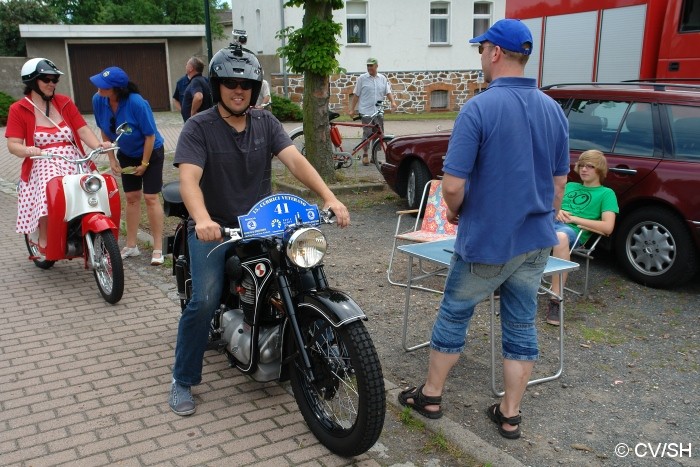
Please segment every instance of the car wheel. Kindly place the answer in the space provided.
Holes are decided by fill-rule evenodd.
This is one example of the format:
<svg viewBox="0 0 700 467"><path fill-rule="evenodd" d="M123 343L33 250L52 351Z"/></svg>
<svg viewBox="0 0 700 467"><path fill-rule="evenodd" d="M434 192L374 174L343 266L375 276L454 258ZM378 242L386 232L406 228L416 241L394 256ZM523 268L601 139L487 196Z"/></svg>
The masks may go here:
<svg viewBox="0 0 700 467"><path fill-rule="evenodd" d="M697 254L689 233L683 221L669 211L658 208L638 210L625 217L619 226L616 236L615 248L618 261L634 281L648 286L662 288L676 286L688 281L694 276L698 269Z"/></svg>
<svg viewBox="0 0 700 467"><path fill-rule="evenodd" d="M413 161L410 167L407 181L406 196L409 209L418 209L425 203L425 199L421 200L425 187L425 186L431 179L430 173L427 167L420 161Z"/></svg>

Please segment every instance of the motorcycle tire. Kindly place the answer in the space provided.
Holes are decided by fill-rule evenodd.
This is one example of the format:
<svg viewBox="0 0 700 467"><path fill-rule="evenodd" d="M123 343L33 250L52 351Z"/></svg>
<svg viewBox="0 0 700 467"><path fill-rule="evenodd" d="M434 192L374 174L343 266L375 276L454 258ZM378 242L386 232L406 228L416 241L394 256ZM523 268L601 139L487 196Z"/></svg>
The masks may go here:
<svg viewBox="0 0 700 467"><path fill-rule="evenodd" d="M25 235L25 242L31 258L32 258L35 265L41 269L45 270L51 268L56 262L43 259L44 257L39 250L38 246L35 244L30 242L28 235Z"/></svg>
<svg viewBox="0 0 700 467"><path fill-rule="evenodd" d="M370 449L377 441L383 428L386 406L384 381L378 355L368 332L361 321L356 321L338 328L331 326L320 314L311 313L298 317L302 337L313 367L315 380L310 380L299 355L291 362L290 381L297 404L310 430L324 446L337 455L348 457L360 455ZM292 352L296 352L296 339L292 338L288 341Z"/></svg>
<svg viewBox="0 0 700 467"><path fill-rule="evenodd" d="M117 241L111 231L107 230L94 235L93 245L95 257L93 262L96 266L93 272L99 290L104 299L110 304L114 304L121 300L124 289L124 272L123 263Z"/></svg>

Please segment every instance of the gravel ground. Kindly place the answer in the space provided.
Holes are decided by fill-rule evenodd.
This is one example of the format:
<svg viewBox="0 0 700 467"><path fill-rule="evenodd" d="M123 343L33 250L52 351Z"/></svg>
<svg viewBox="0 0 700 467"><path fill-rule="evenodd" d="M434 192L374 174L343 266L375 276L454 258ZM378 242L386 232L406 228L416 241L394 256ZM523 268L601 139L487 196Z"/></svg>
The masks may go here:
<svg viewBox="0 0 700 467"><path fill-rule="evenodd" d="M490 391L489 311L486 302L479 306L470 330L468 347L449 378L444 396L445 415L525 464L538 465L699 465L700 451L681 457L654 458L651 453L660 444L700 448L700 427L698 423L700 354L698 315L700 277L675 291L645 288L623 277L611 258L602 253L592 262L590 298L584 299L568 293L566 297L564 373L559 380L529 387L523 401L523 437L517 441L503 440L483 412L495 400ZM345 229L324 226L330 245L325 268L331 284L351 294L369 316L367 324L379 353L386 378L400 386L422 383L427 367L427 348L406 354L402 348L401 335L405 289L387 284L385 272L395 224L395 211L404 208L404 202L387 191L344 196L344 201L351 207L352 225ZM409 343L426 340L441 296L417 291L413 294ZM535 369L535 377L553 374L558 366L558 329L544 323L546 298L540 298L540 344L542 356ZM161 274L162 286L174 294L174 283L166 267L156 268ZM403 427L395 422L396 413L383 437L400 436ZM462 465L471 462L442 453L442 465ZM634 451L624 458L615 454L621 442L645 457L637 457ZM570 285L582 286L580 272L571 274ZM408 264L400 254L396 271L404 271Z"/></svg>

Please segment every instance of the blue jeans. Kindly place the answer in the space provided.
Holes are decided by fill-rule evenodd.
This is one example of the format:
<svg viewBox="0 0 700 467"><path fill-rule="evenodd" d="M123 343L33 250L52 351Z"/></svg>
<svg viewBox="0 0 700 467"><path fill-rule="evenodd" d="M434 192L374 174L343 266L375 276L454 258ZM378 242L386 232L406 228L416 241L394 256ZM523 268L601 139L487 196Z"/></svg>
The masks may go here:
<svg viewBox="0 0 700 467"><path fill-rule="evenodd" d="M457 254L453 255L445 286L444 294L433 330L430 344L432 349L444 353L461 353L466 343L466 333L476 305L481 302L493 291L500 286L500 304L503 358L511 360L536 360L538 356L537 333L535 322L537 307L537 292L551 249L547 248L529 252L516 257L504 264L494 265L464 262Z"/></svg>
<svg viewBox="0 0 700 467"><path fill-rule="evenodd" d="M555 220L554 223L554 227L556 232L562 232L566 234L569 240L569 248L571 249L576 241L578 234L569 224L565 223Z"/></svg>
<svg viewBox="0 0 700 467"><path fill-rule="evenodd" d="M224 286L225 258L226 252L232 247L231 243L212 251L220 242L204 242L197 239L193 229L188 232L188 243L190 255L190 267L192 282L192 297L180 318L175 353L175 362L173 370L173 377L178 383L188 386L200 384L202 377L203 358L207 345L211 320L220 303L221 294Z"/></svg>

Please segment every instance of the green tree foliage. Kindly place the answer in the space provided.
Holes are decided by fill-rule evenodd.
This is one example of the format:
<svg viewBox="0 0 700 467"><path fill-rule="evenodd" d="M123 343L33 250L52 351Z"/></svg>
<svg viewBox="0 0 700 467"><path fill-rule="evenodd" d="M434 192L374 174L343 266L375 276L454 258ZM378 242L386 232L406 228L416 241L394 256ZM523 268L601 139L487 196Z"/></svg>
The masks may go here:
<svg viewBox="0 0 700 467"><path fill-rule="evenodd" d="M83 25L110 24L156 24L160 25L177 24L203 24L205 20L203 0L5 0L0 0L0 54L7 56L26 56L26 48L19 32L19 24L60 24ZM216 12L228 8L228 4L222 0L208 0L210 10L210 26L213 38L224 38L223 26L217 22Z"/></svg>
<svg viewBox="0 0 700 467"><path fill-rule="evenodd" d="M329 76L338 70L339 66L337 56L340 51L338 39L342 31L342 25L333 21L333 10L344 8L344 0L287 0L285 7L304 7L304 15L302 27L298 29L288 28L277 35L286 39L288 44L278 49L279 55L285 58L291 70L297 73L303 73L305 84L303 102L303 123L306 145L306 156L326 182L332 182L336 180L329 137L328 111L329 95Z"/></svg>
<svg viewBox="0 0 700 467"><path fill-rule="evenodd" d="M0 55L5 56L16 56L21 57L26 56L26 50L25 41L20 37L19 28L19 24L54 24L59 21L53 10L47 7L46 2L38 0L7 0L5 1L0 1Z"/></svg>
<svg viewBox="0 0 700 467"><path fill-rule="evenodd" d="M66 24L203 24L205 18L203 0L48 0ZM208 0L212 22L212 33L217 37L223 34L223 27L216 22L216 11L228 8L227 4L221 0Z"/></svg>
<svg viewBox="0 0 700 467"><path fill-rule="evenodd" d="M7 120L9 112L9 108L15 100L10 96L0 91L0 126L4 126L7 124Z"/></svg>

